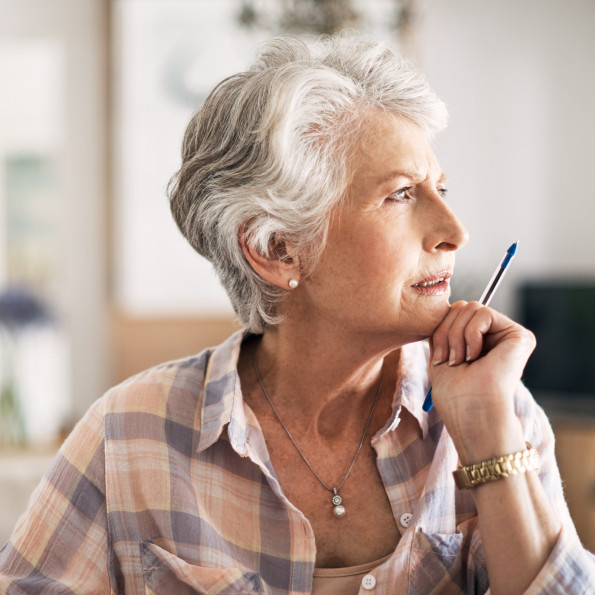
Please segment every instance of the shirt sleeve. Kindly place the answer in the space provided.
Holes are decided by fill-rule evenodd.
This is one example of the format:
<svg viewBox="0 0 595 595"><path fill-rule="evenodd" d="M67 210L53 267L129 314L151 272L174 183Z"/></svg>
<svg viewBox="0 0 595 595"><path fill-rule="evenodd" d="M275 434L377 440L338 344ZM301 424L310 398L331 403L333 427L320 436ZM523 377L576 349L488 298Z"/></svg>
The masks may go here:
<svg viewBox="0 0 595 595"><path fill-rule="evenodd" d="M583 548L577 534L564 497L561 479L555 457L554 445L555 446L554 435L547 417L543 411L535 402L524 386L517 396L517 411L525 428L526 439L539 451L541 465L539 475L551 505L553 512L560 520L562 528L555 545L545 564L525 593L529 595L536 595L546 593L550 595L561 595L594 593L595 577L595 556Z"/></svg>
<svg viewBox="0 0 595 595"><path fill-rule="evenodd" d="M0 551L0 593L14 594L48 592L110 594L108 566L108 540L105 489L104 435L103 428L102 402L98 401L77 425L58 453L50 469L32 494L27 510L20 518L10 539Z"/></svg>

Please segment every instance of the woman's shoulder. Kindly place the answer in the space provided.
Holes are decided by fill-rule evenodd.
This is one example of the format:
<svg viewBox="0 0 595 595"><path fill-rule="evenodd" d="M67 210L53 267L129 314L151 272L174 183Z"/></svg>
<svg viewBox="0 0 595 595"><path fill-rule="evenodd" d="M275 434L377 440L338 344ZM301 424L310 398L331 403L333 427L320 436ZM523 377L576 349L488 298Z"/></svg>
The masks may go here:
<svg viewBox="0 0 595 595"><path fill-rule="evenodd" d="M214 348L208 348L197 354L161 363L142 371L127 379L110 389L102 398L104 415L137 411L160 414L163 412L164 402L170 398L179 398L188 393L192 393L195 399L203 388L206 370Z"/></svg>
<svg viewBox="0 0 595 595"><path fill-rule="evenodd" d="M207 388L211 385L218 385L222 377L235 377L239 348L243 336L242 332L237 332L220 345L205 349L197 354L158 364L135 375L112 388L102 398L102 412L105 420L121 424L146 425L152 419L173 420L190 426L195 420L196 410L205 404Z"/></svg>

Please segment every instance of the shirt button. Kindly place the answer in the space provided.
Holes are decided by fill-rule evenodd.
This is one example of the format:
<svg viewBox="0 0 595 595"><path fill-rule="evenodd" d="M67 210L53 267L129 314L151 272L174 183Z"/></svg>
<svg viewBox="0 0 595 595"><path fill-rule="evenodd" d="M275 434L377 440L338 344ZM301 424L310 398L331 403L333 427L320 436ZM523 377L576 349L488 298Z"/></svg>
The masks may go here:
<svg viewBox="0 0 595 595"><path fill-rule="evenodd" d="M400 523L403 527L407 528L410 524L411 520L413 516L412 514L407 512L408 513L403 513L400 517Z"/></svg>
<svg viewBox="0 0 595 595"><path fill-rule="evenodd" d="M372 590L376 585L376 579L372 574L368 574L363 577L362 582L362 587L366 590Z"/></svg>

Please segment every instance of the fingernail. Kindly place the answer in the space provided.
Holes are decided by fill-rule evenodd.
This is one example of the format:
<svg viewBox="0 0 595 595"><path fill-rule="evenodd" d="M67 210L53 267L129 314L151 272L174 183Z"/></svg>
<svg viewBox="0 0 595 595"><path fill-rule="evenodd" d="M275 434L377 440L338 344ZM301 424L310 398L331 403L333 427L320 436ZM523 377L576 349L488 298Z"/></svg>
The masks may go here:
<svg viewBox="0 0 595 595"><path fill-rule="evenodd" d="M451 349L449 355L449 359L448 364L449 366L453 366L455 363L456 357L456 353L454 349Z"/></svg>
<svg viewBox="0 0 595 595"><path fill-rule="evenodd" d="M441 347L436 347L434 350L434 358L432 364L437 365L443 362L443 352Z"/></svg>
<svg viewBox="0 0 595 595"><path fill-rule="evenodd" d="M470 347L468 344L466 347L466 360L467 362L471 360L471 352Z"/></svg>

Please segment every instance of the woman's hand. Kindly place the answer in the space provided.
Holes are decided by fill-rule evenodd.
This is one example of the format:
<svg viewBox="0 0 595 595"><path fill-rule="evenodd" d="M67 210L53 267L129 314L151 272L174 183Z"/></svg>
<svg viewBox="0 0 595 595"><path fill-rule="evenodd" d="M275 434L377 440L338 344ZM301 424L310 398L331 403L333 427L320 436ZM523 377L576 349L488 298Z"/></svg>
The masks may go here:
<svg viewBox="0 0 595 595"><path fill-rule="evenodd" d="M462 462L466 464L524 449L525 446L520 425L514 410L514 394L527 361L535 346L535 339L532 333L503 315L476 302L459 301L453 304L430 340L431 351L430 377L432 384L432 397L434 404L454 442Z"/></svg>

